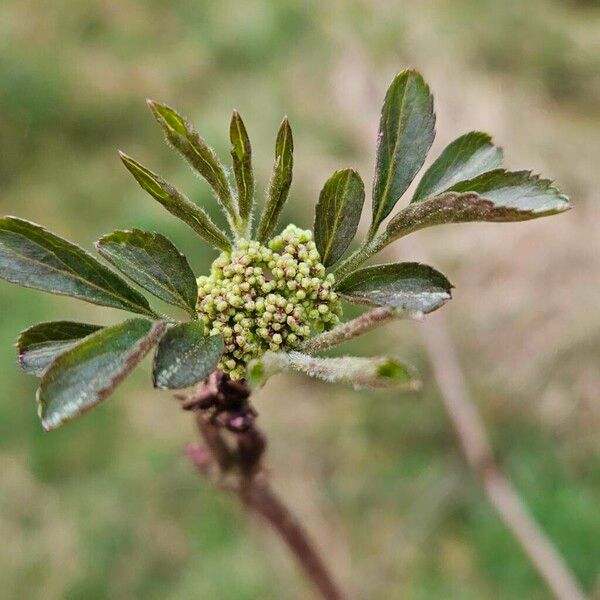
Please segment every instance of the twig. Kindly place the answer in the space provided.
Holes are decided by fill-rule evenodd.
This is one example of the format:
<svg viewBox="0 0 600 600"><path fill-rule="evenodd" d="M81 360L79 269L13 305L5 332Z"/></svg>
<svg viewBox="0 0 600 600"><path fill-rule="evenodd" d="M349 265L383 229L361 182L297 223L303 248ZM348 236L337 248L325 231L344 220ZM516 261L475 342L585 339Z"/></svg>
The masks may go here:
<svg viewBox="0 0 600 600"><path fill-rule="evenodd" d="M322 333L308 340L301 345L300 350L308 354L320 352L361 335L392 320L403 317L397 313L393 308L384 307L371 310L350 321L339 325L330 331Z"/></svg>
<svg viewBox="0 0 600 600"><path fill-rule="evenodd" d="M243 384L232 381L221 373L214 373L207 383L200 385L194 394L180 398L184 409L194 411L199 432L206 447L191 443L186 450L186 455L201 473L209 478L220 488L237 496L246 508L264 519L286 544L307 577L325 600L341 600L345 597L335 583L315 546L302 525L272 489L262 464L262 458L266 445L266 439L255 423L256 413L248 401L250 390Z"/></svg>
<svg viewBox="0 0 600 600"><path fill-rule="evenodd" d="M531 516L515 488L496 463L485 427L469 396L455 348L443 316L438 314L436 320L422 324L422 335L440 395L468 463L481 482L488 499L521 546L523 550L556 598L563 600L584 600L585 596L575 578L544 532Z"/></svg>
<svg viewBox="0 0 600 600"><path fill-rule="evenodd" d="M286 543L310 580L320 592L323 597L328 600L340 600L344 597L333 581L320 556L316 551L303 526L273 491L264 474L260 474L253 480L252 484L239 493L242 500L248 508L259 514L267 521Z"/></svg>

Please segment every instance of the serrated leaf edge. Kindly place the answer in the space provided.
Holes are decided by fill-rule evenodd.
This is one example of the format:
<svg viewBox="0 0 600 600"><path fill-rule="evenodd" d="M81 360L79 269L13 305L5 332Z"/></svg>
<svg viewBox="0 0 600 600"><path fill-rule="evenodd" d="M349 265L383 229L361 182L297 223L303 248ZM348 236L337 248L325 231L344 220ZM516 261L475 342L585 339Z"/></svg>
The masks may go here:
<svg viewBox="0 0 600 600"><path fill-rule="evenodd" d="M57 238L71 246L75 247L83 253L87 259L109 271L114 276L120 279L123 284L145 301L146 306L138 306L141 310L137 311L122 307L107 305L101 302L90 299L77 296L58 290L40 289L39 287L5 279L7 281L26 288L61 296L69 297L96 305L132 312L150 317L158 318L158 315L151 308L146 298L129 285L126 281L82 247L53 232L44 226L29 220L10 215L6 215L1 219L9 219L32 225ZM96 284L85 279L75 272L69 271L73 278L79 280L85 284L97 289L122 301L127 305L135 306L130 300L111 290L110 291ZM47 252L48 250L36 242L17 232L17 235L24 237ZM47 266L45 263L32 259L27 258L27 260Z"/></svg>
<svg viewBox="0 0 600 600"><path fill-rule="evenodd" d="M109 396L112 392L131 372L157 342L159 338L164 331L166 324L161 321L156 321L145 336L139 340L125 360L124 368L113 378L109 385L97 391L95 402L83 407L75 414L65 418L60 418L58 421L50 423L43 418L43 406L41 400L41 384L36 393L36 401L38 405L38 415L42 423L42 426L45 431L50 431L71 422L85 414L94 408ZM92 337L104 332L105 328L82 339L88 340ZM59 355L61 356L76 349L76 346Z"/></svg>
<svg viewBox="0 0 600 600"><path fill-rule="evenodd" d="M167 241L178 254L184 260L190 271L196 280L195 276L188 261L186 256L181 252L169 238L159 232L144 230L137 228L116 230L103 235L93 243L101 256L132 281L156 297L166 302L164 299L159 297L155 293L136 281L129 275L120 269L103 250L102 242L113 235L122 233L136 235L140 233L150 235L154 238L162 238ZM186 302L186 300L177 290L166 287L158 280L154 280L158 287L159 287L169 294L180 299L181 302L177 304L170 302L170 303L186 310L190 316L197 319L197 314L195 308L196 304L191 305ZM132 265L136 271L146 275L145 272ZM196 289L196 297L197 295L197 287Z"/></svg>

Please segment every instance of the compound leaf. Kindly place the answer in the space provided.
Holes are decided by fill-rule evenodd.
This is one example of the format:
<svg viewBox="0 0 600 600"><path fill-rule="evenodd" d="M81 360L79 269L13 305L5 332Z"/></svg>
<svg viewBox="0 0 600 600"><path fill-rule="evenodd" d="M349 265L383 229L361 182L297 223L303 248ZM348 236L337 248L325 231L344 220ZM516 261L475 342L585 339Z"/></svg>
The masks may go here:
<svg viewBox="0 0 600 600"><path fill-rule="evenodd" d="M483 174L473 179L457 183L446 192L436 197L411 204L396 215L389 223L384 234L381 246L412 232L426 227L448 223L483 221L500 222L522 221L564 212L570 208L568 198L552 185L551 181L532 174L528 171L509 172L502 169L497 169Z"/></svg>

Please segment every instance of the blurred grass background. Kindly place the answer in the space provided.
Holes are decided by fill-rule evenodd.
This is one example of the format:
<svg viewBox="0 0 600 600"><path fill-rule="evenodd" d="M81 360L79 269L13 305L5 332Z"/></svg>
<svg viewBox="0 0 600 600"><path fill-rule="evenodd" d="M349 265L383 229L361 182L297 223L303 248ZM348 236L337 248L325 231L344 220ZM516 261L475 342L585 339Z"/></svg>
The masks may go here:
<svg viewBox="0 0 600 600"><path fill-rule="evenodd" d="M512 225L459 225L417 233L431 260L457 285L454 301L445 308L474 397L490 428L499 458L532 510L589 592L599 594L600 522L599 397L600 329L600 237L598 233L600 173L600 4L595 0L477 0L402 2L357 0L326 2L139 0L4 0L0 4L0 212L32 219L85 246L112 229L135 226L162 231L187 253L197 274L206 270L213 255L201 241L139 190L117 160L120 147L185 190L196 202L213 207L212 195L164 145L143 100L148 96L171 104L188 114L225 161L228 157L227 130L231 108L239 108L249 129L262 191L271 167L275 132L282 116L288 113L294 130L296 154L295 182L288 217L308 227L320 187L333 169L355 165L370 182L379 106L392 74L410 65L421 69L436 95L438 131L433 154L468 129L488 130L505 149L509 168L532 168L554 178L576 203L576 210L556 218ZM47 435L42 432L34 409L35 381L18 372L12 345L19 331L37 321L63 317L110 324L123 314L2 284L0 288L0 361L3 383L0 411L0 596L9 599L66 599L309 598L311 593L276 539L245 518L233 503L198 478L182 456L182 446L195 435L189 419L169 396L150 391L146 363L103 406L73 425ZM365 394L295 378L275 378L255 400L271 442L269 457L274 484L306 521L347 589L358 599L548 598L545 587L488 505L464 465L428 371L416 324L402 321L346 349L375 354L383 347L417 364L427 383L419 395ZM418 259L408 245L400 252Z"/></svg>

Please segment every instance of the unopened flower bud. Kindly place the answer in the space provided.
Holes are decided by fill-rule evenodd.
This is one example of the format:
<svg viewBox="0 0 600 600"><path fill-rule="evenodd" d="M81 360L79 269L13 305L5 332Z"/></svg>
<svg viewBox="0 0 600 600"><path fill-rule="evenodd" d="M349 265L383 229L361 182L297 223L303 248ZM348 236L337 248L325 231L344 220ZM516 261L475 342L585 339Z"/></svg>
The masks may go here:
<svg viewBox="0 0 600 600"><path fill-rule="evenodd" d="M224 252L213 262L210 275L198 277L198 314L207 334L221 333L225 341L225 352L217 367L235 379L244 377L247 362L269 350L278 351L297 347L300 342L310 336L311 332L330 328L338 322L341 308L337 295L332 290L334 279L332 274L326 275L310 231L305 231L291 224L264 247L256 241L238 240L231 252Z"/></svg>

